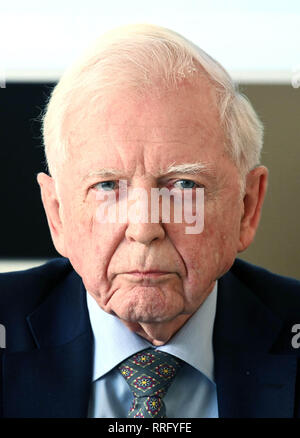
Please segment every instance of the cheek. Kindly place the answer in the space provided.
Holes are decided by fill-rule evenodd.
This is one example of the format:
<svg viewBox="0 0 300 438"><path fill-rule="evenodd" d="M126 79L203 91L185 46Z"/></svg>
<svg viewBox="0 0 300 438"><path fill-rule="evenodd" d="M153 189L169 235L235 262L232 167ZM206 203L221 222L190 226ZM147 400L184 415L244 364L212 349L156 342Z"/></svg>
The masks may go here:
<svg viewBox="0 0 300 438"><path fill-rule="evenodd" d="M92 250L93 254L101 247L105 247L106 242L112 237L113 224L101 224L97 219L97 205L93 202L86 202L73 200L75 202L70 203L64 211L64 225L65 237L70 250L80 252L81 251Z"/></svg>
<svg viewBox="0 0 300 438"><path fill-rule="evenodd" d="M83 207L70 211L66 225L67 230L65 236L67 252L67 256L70 260L72 265L78 274L82 277L85 288L97 296L101 288L102 294L106 294L108 289L107 276L107 269L111 258L124 234L124 224L102 224L97 221L94 208Z"/></svg>
<svg viewBox="0 0 300 438"><path fill-rule="evenodd" d="M83 204L73 204L69 204L64 210L64 216L63 218L65 243L69 252L74 252L75 248L79 253L86 245L86 241L88 242L90 239L91 230L90 217L87 210L85 209Z"/></svg>
<svg viewBox="0 0 300 438"><path fill-rule="evenodd" d="M191 235L185 234L183 230L173 236L173 242L185 263L188 275L186 280L193 288L197 284L208 287L209 283L222 275L229 270L236 256L239 237L239 222L237 213L234 208L221 211L216 211L216 209L207 209L204 226L202 233ZM226 210L228 213L226 217Z"/></svg>

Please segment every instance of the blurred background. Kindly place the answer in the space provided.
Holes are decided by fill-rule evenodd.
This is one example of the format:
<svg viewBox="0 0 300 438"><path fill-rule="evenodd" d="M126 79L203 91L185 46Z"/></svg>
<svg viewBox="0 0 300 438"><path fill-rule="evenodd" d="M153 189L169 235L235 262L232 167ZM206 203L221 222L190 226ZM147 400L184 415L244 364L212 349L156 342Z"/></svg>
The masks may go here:
<svg viewBox="0 0 300 438"><path fill-rule="evenodd" d="M149 1L139 0L99 0L71 1L65 0L22 1L10 0L10 2L0 1L1 26L0 31L0 145L1 207L0 272L16 270L38 265L51 258L58 256L52 244L36 181L36 173L45 170L39 119L49 94L65 68L71 64L85 48L104 32L121 24L144 22L156 24L171 28L189 38L221 63L239 84L241 91L249 97L265 126L265 143L262 161L270 170L269 187L259 230L253 245L239 257L281 274L300 278L300 237L299 233L300 211L300 2L296 0L259 0L206 0L153 0Z"/></svg>

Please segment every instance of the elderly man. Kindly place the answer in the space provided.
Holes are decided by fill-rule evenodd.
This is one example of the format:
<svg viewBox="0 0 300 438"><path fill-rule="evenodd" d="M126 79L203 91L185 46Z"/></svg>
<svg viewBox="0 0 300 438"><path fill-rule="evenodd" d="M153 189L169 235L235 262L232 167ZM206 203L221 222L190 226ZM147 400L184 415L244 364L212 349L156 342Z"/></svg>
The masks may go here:
<svg viewBox="0 0 300 438"><path fill-rule="evenodd" d="M296 280L284 278L235 258L250 245L257 229L267 185L267 169L259 164L262 144L262 126L250 104L238 91L223 68L203 51L176 33L156 26L141 25L122 28L104 35L61 79L53 92L44 117L44 142L49 174L41 173L37 177L54 246L62 256L38 268L2 276L0 322L6 327L7 343L2 352L2 416L10 417L291 417L300 415L297 358L297 325L300 321L300 284ZM156 194L158 205L151 201ZM197 222L193 229L191 217Z"/></svg>

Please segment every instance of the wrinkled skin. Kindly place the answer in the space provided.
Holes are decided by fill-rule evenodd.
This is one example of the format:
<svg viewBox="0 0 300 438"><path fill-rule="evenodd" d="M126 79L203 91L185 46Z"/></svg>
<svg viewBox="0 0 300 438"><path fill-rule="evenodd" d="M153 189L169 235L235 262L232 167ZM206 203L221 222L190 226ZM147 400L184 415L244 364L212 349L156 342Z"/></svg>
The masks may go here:
<svg viewBox="0 0 300 438"><path fill-rule="evenodd" d="M213 289L216 280L230 269L238 252L248 247L254 237L258 224L267 182L267 169L262 166L256 168L247 175L245 196L240 195L239 171L224 149L225 138L220 125L213 89L207 80L203 79L197 86L185 83L175 92L166 92L158 98L154 95L144 99L135 98L126 93L112 97L106 111L89 111L81 124L76 123L76 115L69 121L70 143L70 157L57 177L59 198L52 177L42 173L37 176L53 241L59 253L69 258L74 268L82 278L86 288L104 310L119 317L130 329L157 345L166 343L199 307ZM102 188L101 181L126 179L129 187L143 187L149 194L151 187L174 187L175 182L184 179L194 180L196 187L205 187L204 231L199 234L185 234L186 223L99 223L96 218L97 194ZM207 164L207 171L194 175L178 174L163 176L164 171L174 162L178 164L199 162ZM86 176L102 168L117 169L121 177ZM165 271L163 275L149 275L127 274L131 271L147 271L152 270Z"/></svg>

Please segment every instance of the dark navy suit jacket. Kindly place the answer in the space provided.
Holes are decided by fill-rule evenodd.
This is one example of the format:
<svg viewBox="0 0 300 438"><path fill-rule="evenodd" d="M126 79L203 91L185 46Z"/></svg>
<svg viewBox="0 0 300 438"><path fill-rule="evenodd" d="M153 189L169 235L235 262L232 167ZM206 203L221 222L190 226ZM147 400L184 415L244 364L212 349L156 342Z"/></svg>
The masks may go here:
<svg viewBox="0 0 300 438"><path fill-rule="evenodd" d="M60 258L34 269L0 275L0 323L6 327L6 348L0 349L0 417L86 417L91 387L93 356L93 339L87 307L85 290L81 279L73 269L68 259ZM299 349L292 347L292 325L300 323L300 282L276 275L237 259L231 270L219 280L216 316L213 337L218 404L220 417L300 417L300 370L298 364Z"/></svg>

